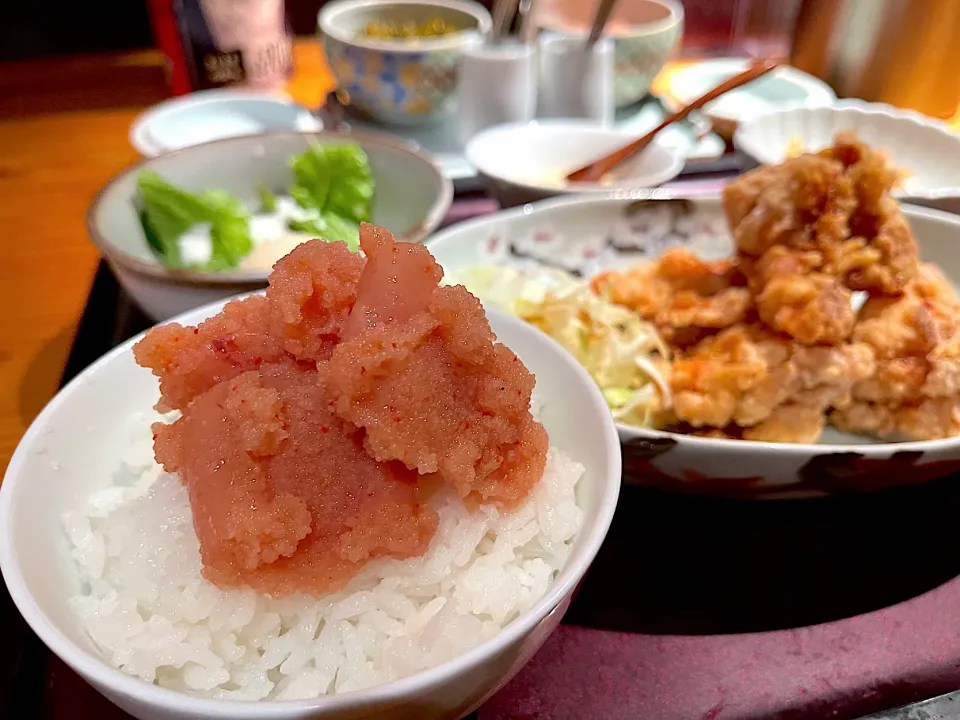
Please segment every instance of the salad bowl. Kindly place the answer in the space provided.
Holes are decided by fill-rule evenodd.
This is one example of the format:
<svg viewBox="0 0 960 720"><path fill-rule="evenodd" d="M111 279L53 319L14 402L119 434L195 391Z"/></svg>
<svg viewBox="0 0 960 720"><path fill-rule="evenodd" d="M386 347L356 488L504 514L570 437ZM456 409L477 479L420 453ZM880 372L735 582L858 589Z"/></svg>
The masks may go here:
<svg viewBox="0 0 960 720"><path fill-rule="evenodd" d="M177 268L158 255L156 238L148 237L140 209L143 173L152 173L176 189L199 195L213 190L248 208L256 207L265 188L280 194L295 183L291 161L315 147L358 146L368 160L370 177L362 181L373 186L369 220L384 226L404 241L419 242L440 225L452 202L453 186L430 157L394 139L370 133L282 132L217 140L197 145L134 164L114 177L95 197L87 213L87 232L129 295L152 318L159 321L207 303L266 286L271 262L261 267L214 269L182 263ZM182 215L184 201L171 192L160 209L164 217ZM330 182L339 182L341 195L352 190L358 180L338 171Z"/></svg>
<svg viewBox="0 0 960 720"><path fill-rule="evenodd" d="M458 224L433 236L427 245L444 268L449 282L464 284L484 301L521 315L550 290L571 293L571 284L606 270L631 266L657 257L668 247L683 246L710 260L730 256L732 244L718 198L684 198L662 190L638 191L603 198L583 197L554 198ZM918 442L881 442L828 428L817 444L775 443L699 437L644 427L644 413L625 414L618 406L618 388L598 381L614 413L623 453L623 482L680 491L760 499L811 497L921 483L960 471L960 438ZM954 252L960 231L960 218L936 210L906 205L902 206L918 242L922 260L936 263L955 284L960 284L960 257ZM634 362L634 355L654 354L656 343L649 338L635 337L624 361ZM586 358L597 362L588 368L597 379L599 367L610 368L611 358ZM553 335L560 337L570 330L554 317ZM650 398L657 391L653 384L645 390Z"/></svg>

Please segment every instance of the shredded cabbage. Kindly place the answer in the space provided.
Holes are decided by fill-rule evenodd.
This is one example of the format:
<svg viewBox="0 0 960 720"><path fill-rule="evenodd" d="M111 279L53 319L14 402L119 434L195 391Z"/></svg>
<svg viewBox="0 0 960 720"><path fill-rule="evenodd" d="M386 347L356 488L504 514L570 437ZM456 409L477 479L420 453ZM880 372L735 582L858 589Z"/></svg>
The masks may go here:
<svg viewBox="0 0 960 720"><path fill-rule="evenodd" d="M543 268L528 270L505 266L473 266L458 271L445 281L451 284L462 284L477 297L529 322L559 341L585 368L597 382L617 422L643 427L652 426L656 410L669 406L669 388L656 366L656 359L669 360L669 350L653 326L628 309L613 304L595 295L588 284L561 270Z"/></svg>

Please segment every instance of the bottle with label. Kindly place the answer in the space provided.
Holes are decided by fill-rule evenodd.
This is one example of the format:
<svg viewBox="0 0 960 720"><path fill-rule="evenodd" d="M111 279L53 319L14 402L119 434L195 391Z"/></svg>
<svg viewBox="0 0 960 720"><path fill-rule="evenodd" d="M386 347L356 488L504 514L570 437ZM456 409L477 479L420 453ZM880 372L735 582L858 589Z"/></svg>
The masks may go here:
<svg viewBox="0 0 960 720"><path fill-rule="evenodd" d="M292 72L292 33L285 12L284 0L150 0L150 11L158 44L167 59L173 93L179 95L192 91L239 85L251 89L272 90L282 88Z"/></svg>

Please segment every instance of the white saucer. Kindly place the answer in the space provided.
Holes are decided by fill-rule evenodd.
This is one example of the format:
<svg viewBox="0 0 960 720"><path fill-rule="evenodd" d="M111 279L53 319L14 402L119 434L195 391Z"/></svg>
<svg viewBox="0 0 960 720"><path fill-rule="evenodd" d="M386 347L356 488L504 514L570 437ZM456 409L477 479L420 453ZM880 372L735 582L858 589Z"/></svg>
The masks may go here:
<svg viewBox="0 0 960 720"><path fill-rule="evenodd" d="M786 106L818 107L832 105L836 100L836 95L829 85L809 74L788 66L780 66L768 75L728 93L705 106L704 110L709 116L737 122ZM752 61L747 59L718 59L700 62L678 71L670 76L668 90L671 99L680 105L688 104L731 77L745 70Z"/></svg>
<svg viewBox="0 0 960 720"><path fill-rule="evenodd" d="M219 89L199 92L163 102L146 110L132 124L129 135L130 143L145 157L154 157L165 153L217 139L256 134L272 131L320 131L324 125L304 107L284 98L269 94L227 89Z"/></svg>

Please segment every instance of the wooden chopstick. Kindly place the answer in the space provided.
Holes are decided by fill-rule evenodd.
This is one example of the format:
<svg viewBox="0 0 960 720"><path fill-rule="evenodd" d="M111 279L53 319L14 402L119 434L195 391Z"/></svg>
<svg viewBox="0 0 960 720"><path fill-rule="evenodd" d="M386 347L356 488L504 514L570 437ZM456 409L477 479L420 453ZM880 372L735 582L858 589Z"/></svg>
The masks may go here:
<svg viewBox="0 0 960 720"><path fill-rule="evenodd" d="M756 63L743 72L727 80L665 119L661 124L640 138L568 174L566 178L567 182L596 182L620 163L646 148L657 134L672 123L682 120L693 111L698 109L726 93L758 78L772 71L779 65L779 61L765 60Z"/></svg>

